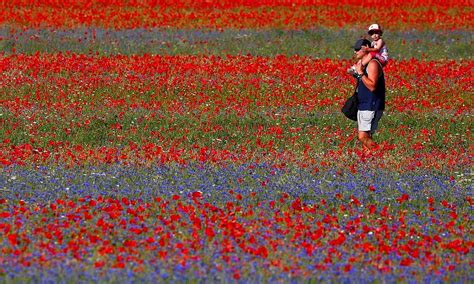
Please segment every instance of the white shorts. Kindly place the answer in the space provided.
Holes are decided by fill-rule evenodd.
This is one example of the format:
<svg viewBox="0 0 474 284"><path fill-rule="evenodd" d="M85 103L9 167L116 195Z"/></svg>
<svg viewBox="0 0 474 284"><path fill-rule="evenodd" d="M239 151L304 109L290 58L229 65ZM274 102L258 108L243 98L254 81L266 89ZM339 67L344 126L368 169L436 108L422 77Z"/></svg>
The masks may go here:
<svg viewBox="0 0 474 284"><path fill-rule="evenodd" d="M383 111L363 111L359 110L357 114L358 130L361 131L370 131L372 135L375 131L376 131L378 127L378 123L382 116L383 115Z"/></svg>

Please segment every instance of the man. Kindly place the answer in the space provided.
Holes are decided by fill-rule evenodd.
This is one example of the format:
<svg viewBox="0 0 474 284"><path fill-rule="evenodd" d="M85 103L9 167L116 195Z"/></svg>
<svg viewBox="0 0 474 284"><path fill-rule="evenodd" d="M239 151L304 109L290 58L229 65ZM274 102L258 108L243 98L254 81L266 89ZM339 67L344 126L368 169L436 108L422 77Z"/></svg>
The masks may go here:
<svg viewBox="0 0 474 284"><path fill-rule="evenodd" d="M378 146L371 137L377 129L379 120L382 117L385 106L385 94L386 90L385 85L385 80L382 66L380 62L374 58L365 66L362 65L362 60L370 55L363 46L370 47L371 44L369 40L365 39L359 39L354 46L354 52L358 62L355 69L356 70L355 77L359 80L357 89L359 102L357 118L358 126L358 139L362 144L365 149L372 150L377 148Z"/></svg>

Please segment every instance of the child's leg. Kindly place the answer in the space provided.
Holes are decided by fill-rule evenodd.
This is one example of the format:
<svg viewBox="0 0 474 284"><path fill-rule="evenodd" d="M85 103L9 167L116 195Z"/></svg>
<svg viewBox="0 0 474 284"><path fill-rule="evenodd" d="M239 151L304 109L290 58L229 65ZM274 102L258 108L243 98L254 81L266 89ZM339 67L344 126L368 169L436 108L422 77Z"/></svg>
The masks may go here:
<svg viewBox="0 0 474 284"><path fill-rule="evenodd" d="M347 73L353 75L355 77L356 77L356 73L357 73L356 69L356 65L360 63L361 60L358 60L356 63L349 68L347 69Z"/></svg>
<svg viewBox="0 0 474 284"><path fill-rule="evenodd" d="M373 59L374 55L372 52L369 52L368 56L365 56L362 60L361 58L362 62L362 66L365 66Z"/></svg>
<svg viewBox="0 0 474 284"><path fill-rule="evenodd" d="M387 61L382 55L377 53L375 57L381 64L383 68L384 67L387 65Z"/></svg>

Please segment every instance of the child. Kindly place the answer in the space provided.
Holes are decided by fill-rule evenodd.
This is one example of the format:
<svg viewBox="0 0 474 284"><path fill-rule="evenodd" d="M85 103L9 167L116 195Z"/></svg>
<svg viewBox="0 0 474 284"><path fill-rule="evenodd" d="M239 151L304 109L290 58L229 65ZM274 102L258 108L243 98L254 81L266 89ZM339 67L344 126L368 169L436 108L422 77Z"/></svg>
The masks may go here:
<svg viewBox="0 0 474 284"><path fill-rule="evenodd" d="M365 67L374 57L381 63L382 67L385 67L388 61L388 49L385 43L381 37L382 37L383 32L379 24L371 24L368 29L368 33L373 40L370 48L362 47L364 50L368 51L370 56L368 56L360 63ZM352 67L347 70L347 74L348 73L354 76L356 75L355 66L354 64Z"/></svg>
<svg viewBox="0 0 474 284"><path fill-rule="evenodd" d="M374 58L378 60L384 68L388 61L388 49L385 43L382 38L383 32L379 24L371 24L368 29L368 33L373 40L371 44L371 48L363 48L367 51L369 51L370 56L366 57L366 58L362 63L362 65L366 65Z"/></svg>

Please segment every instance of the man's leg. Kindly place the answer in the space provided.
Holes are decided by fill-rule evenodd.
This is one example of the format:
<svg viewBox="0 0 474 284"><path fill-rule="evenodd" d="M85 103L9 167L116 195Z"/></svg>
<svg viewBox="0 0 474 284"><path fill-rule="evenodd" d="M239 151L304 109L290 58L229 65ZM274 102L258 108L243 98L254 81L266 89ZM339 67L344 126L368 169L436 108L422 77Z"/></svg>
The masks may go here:
<svg viewBox="0 0 474 284"><path fill-rule="evenodd" d="M383 111L358 111L358 140L362 143L364 150L373 150L378 148L378 146L372 138L372 133L376 130L378 126L378 122L382 115Z"/></svg>
<svg viewBox="0 0 474 284"><path fill-rule="evenodd" d="M364 148L364 149L371 150L375 149L378 146L372 138L370 132L371 131L358 131L358 139L362 144Z"/></svg>

